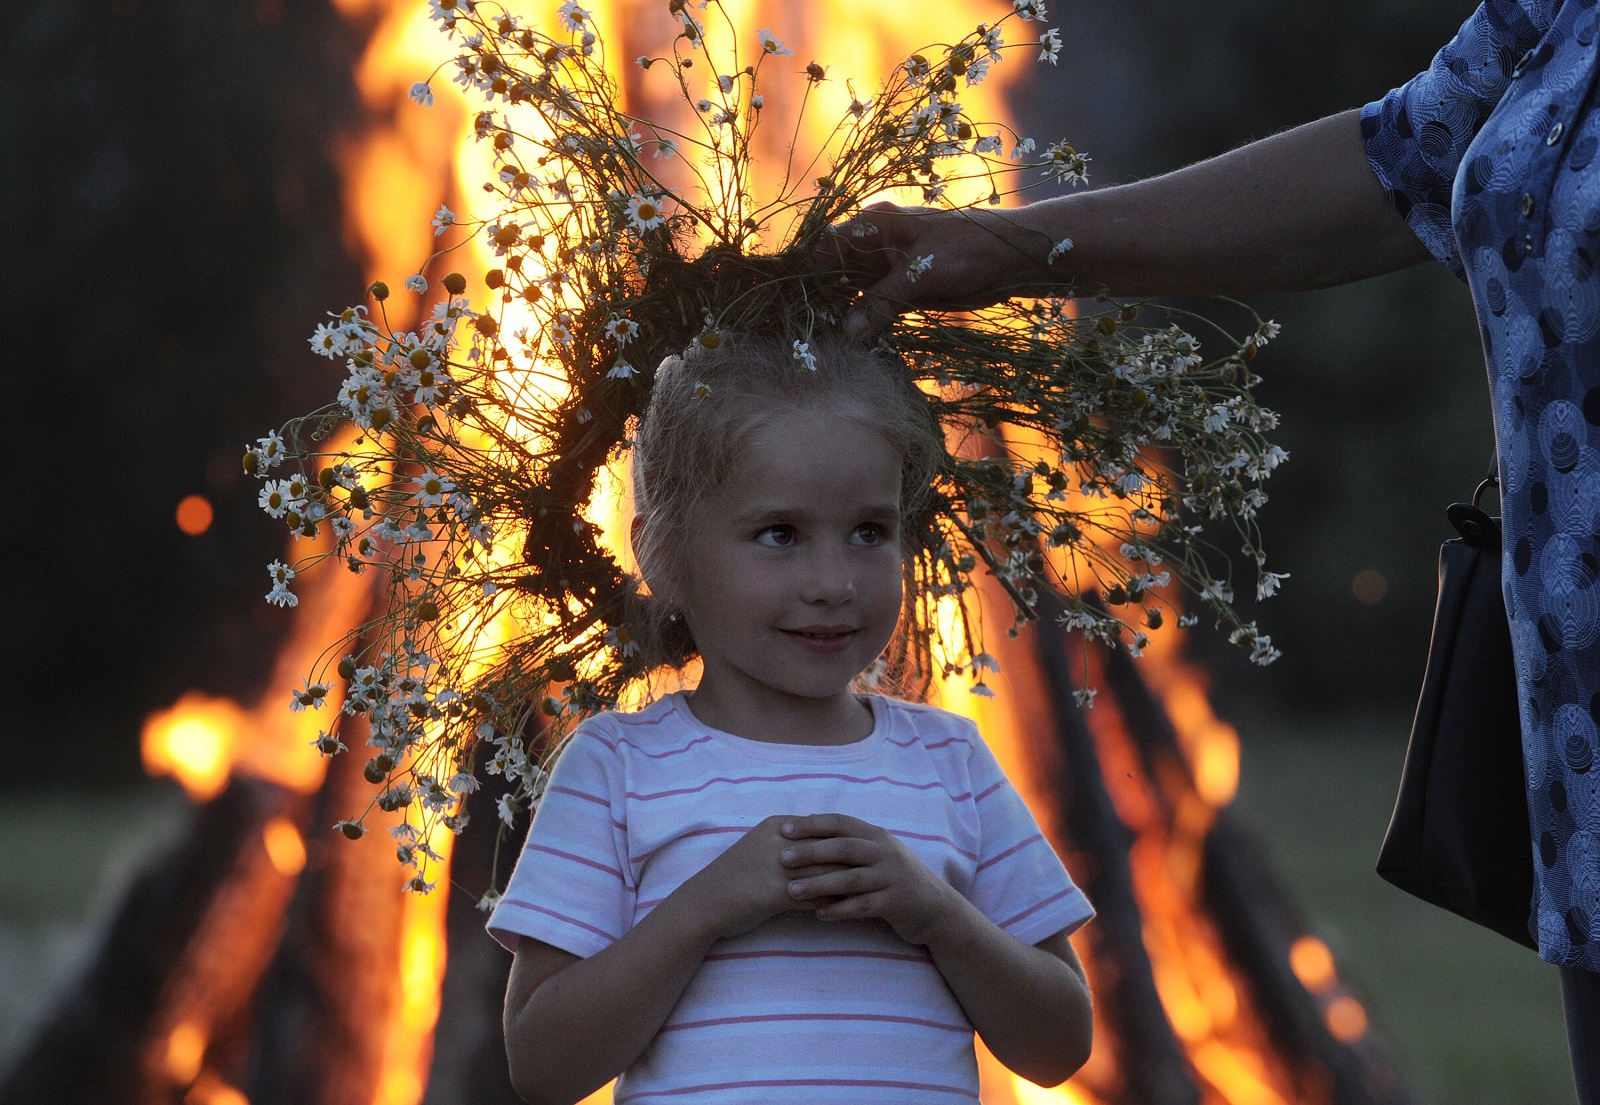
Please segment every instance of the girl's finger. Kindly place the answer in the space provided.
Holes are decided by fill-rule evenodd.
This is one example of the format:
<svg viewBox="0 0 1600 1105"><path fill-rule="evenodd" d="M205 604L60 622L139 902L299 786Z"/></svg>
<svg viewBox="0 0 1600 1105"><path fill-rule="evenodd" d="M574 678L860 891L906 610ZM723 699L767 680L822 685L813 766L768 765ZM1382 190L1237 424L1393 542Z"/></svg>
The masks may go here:
<svg viewBox="0 0 1600 1105"><path fill-rule="evenodd" d="M869 868L852 867L840 871L805 879L792 879L788 888L791 897L797 900L809 900L824 897L851 897L881 889L880 881Z"/></svg>
<svg viewBox="0 0 1600 1105"><path fill-rule="evenodd" d="M781 855L781 861L785 867L796 867L818 864L857 866L876 862L878 851L867 841L856 837L840 836L814 839L785 848Z"/></svg>

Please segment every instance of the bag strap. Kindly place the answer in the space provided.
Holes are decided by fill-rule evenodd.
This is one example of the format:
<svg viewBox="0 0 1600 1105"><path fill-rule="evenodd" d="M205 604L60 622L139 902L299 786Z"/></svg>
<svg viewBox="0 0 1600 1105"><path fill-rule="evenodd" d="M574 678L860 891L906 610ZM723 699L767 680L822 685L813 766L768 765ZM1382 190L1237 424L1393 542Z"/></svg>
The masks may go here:
<svg viewBox="0 0 1600 1105"><path fill-rule="evenodd" d="M1453 503L1447 509L1447 518L1466 543L1475 547L1498 549L1501 543L1501 528L1499 518L1490 515L1478 506L1483 493L1492 486L1498 490L1500 486L1498 452L1492 454L1488 474L1475 490L1471 503Z"/></svg>

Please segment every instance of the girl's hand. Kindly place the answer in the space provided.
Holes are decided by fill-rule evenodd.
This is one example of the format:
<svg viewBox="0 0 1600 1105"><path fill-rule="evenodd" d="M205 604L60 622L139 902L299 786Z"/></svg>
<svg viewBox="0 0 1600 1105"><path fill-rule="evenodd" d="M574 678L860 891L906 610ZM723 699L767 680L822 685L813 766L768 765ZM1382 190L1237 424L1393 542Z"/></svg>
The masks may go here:
<svg viewBox="0 0 1600 1105"><path fill-rule="evenodd" d="M815 877L844 870L839 863L785 865L782 856L793 841L781 833L784 825L812 820L777 814L755 825L716 859L684 883L677 893L687 893L695 902L697 914L705 919L715 939L738 936L782 911L815 908L816 901L798 901L788 893L792 879Z"/></svg>
<svg viewBox="0 0 1600 1105"><path fill-rule="evenodd" d="M901 842L883 828L847 815L826 814L782 819L781 831L789 840L780 857L786 871L788 895L801 906L814 908L816 916L823 921L868 918L884 919L906 942L923 946L934 942L942 922L952 916L958 892L938 877Z"/></svg>

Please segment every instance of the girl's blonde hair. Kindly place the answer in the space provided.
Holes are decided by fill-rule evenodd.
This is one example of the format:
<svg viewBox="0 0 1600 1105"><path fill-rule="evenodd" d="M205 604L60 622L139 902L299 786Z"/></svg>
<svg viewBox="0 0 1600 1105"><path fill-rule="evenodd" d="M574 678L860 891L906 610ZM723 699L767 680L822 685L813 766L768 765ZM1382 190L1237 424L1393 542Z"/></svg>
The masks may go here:
<svg viewBox="0 0 1600 1105"><path fill-rule="evenodd" d="M764 334L723 335L712 349L699 342L687 354L666 358L657 371L648 407L639 424L633 443L634 551L650 590L633 589L627 620L641 670L681 666L697 654L693 640L672 599L689 570L688 551L699 508L725 482L749 437L787 409L819 412L847 419L883 436L900 454L902 539L906 558L913 556L912 523L929 507L932 481L945 453L943 436L929 400L900 362L834 335L815 335L805 344Z"/></svg>

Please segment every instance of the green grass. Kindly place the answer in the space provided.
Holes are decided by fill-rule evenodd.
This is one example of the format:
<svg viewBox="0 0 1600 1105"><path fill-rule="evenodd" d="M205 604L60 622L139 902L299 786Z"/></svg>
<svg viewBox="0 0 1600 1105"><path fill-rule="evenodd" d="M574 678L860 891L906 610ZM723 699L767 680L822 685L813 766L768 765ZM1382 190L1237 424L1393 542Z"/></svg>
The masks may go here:
<svg viewBox="0 0 1600 1105"><path fill-rule="evenodd" d="M129 791L106 794L74 794L12 798L0 807L0 838L11 843L0 866L0 1071L4 1069L39 1017L48 1012L62 988L68 985L95 944L102 924L140 864L167 842L181 824L188 807L181 793L172 784L152 782Z"/></svg>
<svg viewBox="0 0 1600 1105"><path fill-rule="evenodd" d="M1385 1038L1426 1099L1439 1105L1571 1105L1574 1101L1555 969L1527 950L1393 888L1377 876L1373 867L1393 803L1409 722L1409 717L1348 718L1290 730L1270 722L1241 722L1244 747L1238 812L1261 836L1283 882L1293 890L1314 925L1334 949L1346 980L1368 1005L1375 1030Z"/></svg>

